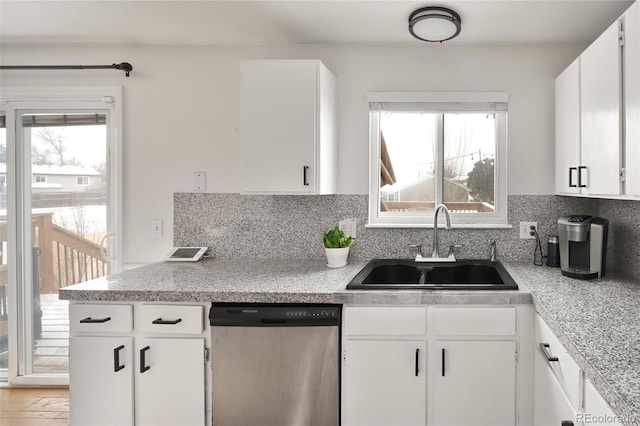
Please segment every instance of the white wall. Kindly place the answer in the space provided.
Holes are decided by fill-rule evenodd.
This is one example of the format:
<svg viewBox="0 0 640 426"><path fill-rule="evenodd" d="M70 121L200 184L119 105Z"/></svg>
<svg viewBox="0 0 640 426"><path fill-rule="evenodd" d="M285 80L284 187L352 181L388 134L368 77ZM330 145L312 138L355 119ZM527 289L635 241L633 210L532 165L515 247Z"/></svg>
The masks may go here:
<svg viewBox="0 0 640 426"><path fill-rule="evenodd" d="M5 71L0 74L0 86L102 86L123 85L124 91L124 197L125 263L141 263L159 260L172 246L172 194L193 191L193 171L207 171L209 192L237 192L239 167L239 60L255 58L298 58L321 59L337 77L339 94L339 192L345 194L366 194L368 190L368 108L365 95L370 91L505 91L509 93L508 194L552 194L554 190L554 121L553 90L554 78L584 49L582 45L500 47L451 47L444 45L426 45L421 47L309 46L296 45L272 47L102 47L63 46L54 48L2 46L2 64L107 64L124 61L132 63L134 70L129 78L116 71ZM150 221L160 217L164 223L164 238L160 241L151 238Z"/></svg>

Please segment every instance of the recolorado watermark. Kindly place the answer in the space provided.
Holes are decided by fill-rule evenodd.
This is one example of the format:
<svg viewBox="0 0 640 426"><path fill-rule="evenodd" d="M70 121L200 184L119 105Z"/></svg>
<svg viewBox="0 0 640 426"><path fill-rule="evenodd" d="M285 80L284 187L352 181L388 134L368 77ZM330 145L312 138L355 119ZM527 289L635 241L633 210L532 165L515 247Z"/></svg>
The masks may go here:
<svg viewBox="0 0 640 426"><path fill-rule="evenodd" d="M599 424L603 425L612 424L612 425L619 424L624 424L636 422L640 422L640 417L634 415L630 416L626 416L610 415L607 414L603 415L597 415L589 413L580 413L576 415L576 420L578 423L582 423L586 425L591 424Z"/></svg>

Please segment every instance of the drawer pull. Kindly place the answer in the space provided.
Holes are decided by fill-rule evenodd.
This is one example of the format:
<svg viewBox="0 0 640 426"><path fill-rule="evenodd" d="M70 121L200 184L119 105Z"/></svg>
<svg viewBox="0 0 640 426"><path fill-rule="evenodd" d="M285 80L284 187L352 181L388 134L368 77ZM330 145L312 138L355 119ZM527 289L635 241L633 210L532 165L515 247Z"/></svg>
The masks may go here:
<svg viewBox="0 0 640 426"><path fill-rule="evenodd" d="M539 347L544 355L548 362L557 362L559 361L558 357L552 356L548 349L551 346L547 343L540 343Z"/></svg>
<svg viewBox="0 0 640 426"><path fill-rule="evenodd" d="M111 320L111 317L99 318L93 319L95 318L88 317L81 320L80 319L80 323L105 323Z"/></svg>
<svg viewBox="0 0 640 426"><path fill-rule="evenodd" d="M120 350L124 349L125 345L121 345L113 349L114 355L114 372L117 372L125 368L125 366L120 364L120 360L119 356L120 354Z"/></svg>
<svg viewBox="0 0 640 426"><path fill-rule="evenodd" d="M145 357L146 353L150 348L150 346L145 346L144 348L140 349L140 373L144 373L150 369L150 366L147 366Z"/></svg>
<svg viewBox="0 0 640 426"><path fill-rule="evenodd" d="M154 320L153 319L152 324L172 325L174 325L179 323L183 320L180 318L179 318L175 320L163 320L162 318L158 318Z"/></svg>

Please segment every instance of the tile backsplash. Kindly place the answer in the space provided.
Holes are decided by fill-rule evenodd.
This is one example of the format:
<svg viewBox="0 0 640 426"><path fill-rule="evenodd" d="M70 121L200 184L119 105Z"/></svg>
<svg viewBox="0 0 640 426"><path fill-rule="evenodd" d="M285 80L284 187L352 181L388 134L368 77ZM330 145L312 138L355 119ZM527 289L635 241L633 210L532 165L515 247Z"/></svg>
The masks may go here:
<svg viewBox="0 0 640 426"><path fill-rule="evenodd" d="M221 258L252 257L263 258L324 258L320 232L336 225L343 218L357 218L357 238L349 257L368 259L378 257L407 258L414 256L408 244L422 244L424 253L428 253L432 245L433 229L364 228L368 212L367 195L288 196L284 195L265 196L224 193L175 193L174 198L174 245L212 246L214 256ZM508 260L533 260L534 240L519 240L518 224L522 221L537 221L545 255L548 236L557 235L557 218L569 214L587 214L604 216L612 222L610 226L608 270L619 270L640 279L640 202L564 197L552 195L513 195L508 197L508 223L513 224L513 229L467 229L439 230L439 240L442 256L450 244L463 244L457 253L459 258L487 258L489 254L489 240L496 239L498 258Z"/></svg>

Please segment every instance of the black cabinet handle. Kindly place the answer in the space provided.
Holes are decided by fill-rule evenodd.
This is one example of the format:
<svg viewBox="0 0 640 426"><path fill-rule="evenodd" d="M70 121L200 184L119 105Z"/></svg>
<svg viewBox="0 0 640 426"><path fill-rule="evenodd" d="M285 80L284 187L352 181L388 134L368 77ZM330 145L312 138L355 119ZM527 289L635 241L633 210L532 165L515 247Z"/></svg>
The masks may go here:
<svg viewBox="0 0 640 426"><path fill-rule="evenodd" d="M570 167L569 170L569 187L576 187L578 186L572 183L572 178L573 174L572 171L577 171L577 167Z"/></svg>
<svg viewBox="0 0 640 426"><path fill-rule="evenodd" d="M571 420L562 420L561 422L561 426L574 426L574 422Z"/></svg>
<svg viewBox="0 0 640 426"><path fill-rule="evenodd" d="M126 346L122 345L121 345L113 349L114 363L114 372L117 372L125 368L125 366L120 364L120 360L119 355L121 350Z"/></svg>
<svg viewBox="0 0 640 426"><path fill-rule="evenodd" d="M90 317L88 317L81 320L80 319L80 323L105 323L111 320L111 317L109 317L94 319Z"/></svg>
<svg viewBox="0 0 640 426"><path fill-rule="evenodd" d="M415 355L415 376L417 377L419 374L419 353L420 349L418 348L416 348Z"/></svg>
<svg viewBox="0 0 640 426"><path fill-rule="evenodd" d="M559 361L558 357L552 356L548 349L551 346L547 343L540 343L539 346L541 350L548 362L557 362Z"/></svg>
<svg viewBox="0 0 640 426"><path fill-rule="evenodd" d="M586 171L587 167L585 166L579 166L578 169L578 187L583 188L587 186L582 184L582 170L585 169Z"/></svg>
<svg viewBox="0 0 640 426"><path fill-rule="evenodd" d="M308 180L307 177L307 172L309 168L309 166L303 166L303 185L305 186L309 186Z"/></svg>
<svg viewBox="0 0 640 426"><path fill-rule="evenodd" d="M144 373L150 369L150 366L147 366L145 357L146 351L150 350L150 346L145 346L144 348L140 349L140 373Z"/></svg>
<svg viewBox="0 0 640 426"><path fill-rule="evenodd" d="M175 320L162 320L162 318L158 318L158 319L152 321L152 324L172 325L174 325L179 323L183 320L180 318L179 318Z"/></svg>
<svg viewBox="0 0 640 426"><path fill-rule="evenodd" d="M442 348L441 353L442 358L441 363L442 370L441 372L443 378L445 375L445 348Z"/></svg>

